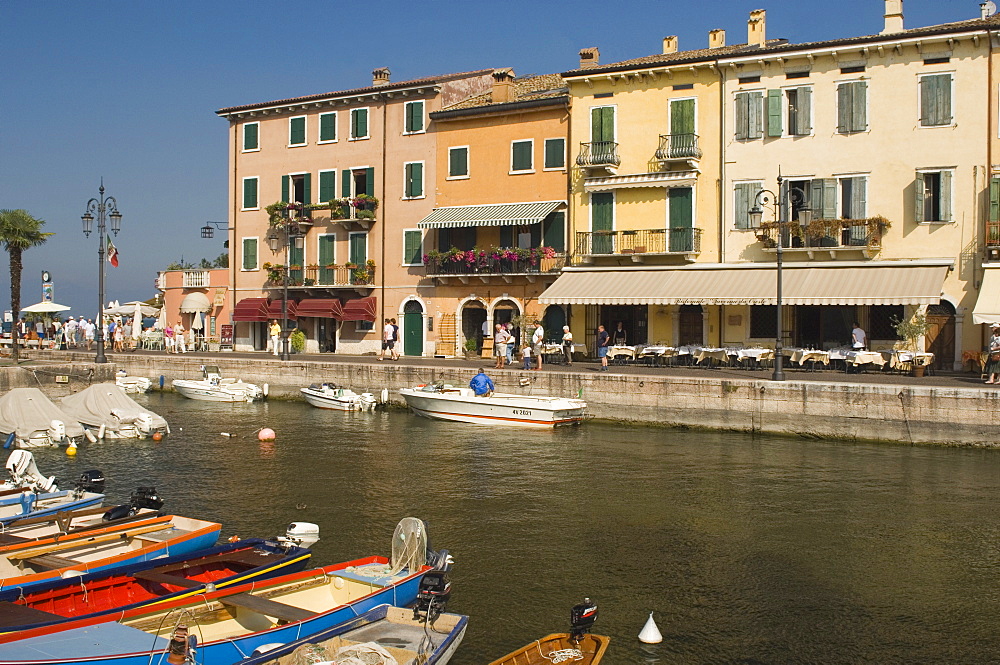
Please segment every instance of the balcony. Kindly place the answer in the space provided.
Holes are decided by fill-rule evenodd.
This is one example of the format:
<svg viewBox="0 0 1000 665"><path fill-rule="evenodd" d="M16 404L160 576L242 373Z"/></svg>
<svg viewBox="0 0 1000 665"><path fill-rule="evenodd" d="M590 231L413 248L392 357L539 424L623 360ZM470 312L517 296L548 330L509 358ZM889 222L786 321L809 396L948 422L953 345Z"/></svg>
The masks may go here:
<svg viewBox="0 0 1000 665"><path fill-rule="evenodd" d="M881 250L882 238L889 223L881 218L873 218L866 220L815 220L806 226L796 222L782 222L765 224L755 231L766 252L776 252L779 232L781 236L782 251L788 253L803 253L811 260L817 255L828 254L832 257L840 253L860 253L866 258L871 258Z"/></svg>
<svg viewBox="0 0 1000 665"><path fill-rule="evenodd" d="M184 271L183 278L183 288L206 288L210 286L210 272L201 270L196 271L192 271Z"/></svg>
<svg viewBox="0 0 1000 665"><path fill-rule="evenodd" d="M344 288L369 287L364 289L354 289L360 292L367 291L375 282L375 266L358 267L338 266L323 267L317 266L297 267L293 265L288 274L288 285L289 289L330 288ZM285 267L278 265L265 266L268 275L266 285L267 289L280 289L284 287L284 281Z"/></svg>
<svg viewBox="0 0 1000 665"><path fill-rule="evenodd" d="M620 164L620 158L618 152L618 143L607 141L602 142L581 143L581 150L576 160L576 164L581 167L588 168L603 168L609 170L617 168Z"/></svg>
<svg viewBox="0 0 1000 665"><path fill-rule="evenodd" d="M691 262L700 252L702 230L697 228L675 228L668 229L580 232L576 232L576 241L575 254L579 261L585 263L592 263L596 257L609 255L630 257L634 263L642 263L651 258L667 256L680 256Z"/></svg>
<svg viewBox="0 0 1000 665"><path fill-rule="evenodd" d="M995 262L1000 261L1000 221L988 220L986 224L985 249L986 247L985 257L985 261L990 262Z"/></svg>
<svg viewBox="0 0 1000 665"><path fill-rule="evenodd" d="M692 133L690 134L659 135L659 146L655 154L655 159L665 165L671 162L677 161L684 162L692 167L703 156L700 148L698 135Z"/></svg>
<svg viewBox="0 0 1000 665"><path fill-rule="evenodd" d="M558 274L566 264L566 255L562 253L550 253L546 255L538 252L522 257L506 257L494 252L469 252L449 252L426 256L424 261L428 276L435 278L440 283L446 283L452 278L464 284L476 279L486 283L498 280L511 284L516 277L522 277L532 284L539 275Z"/></svg>
<svg viewBox="0 0 1000 665"><path fill-rule="evenodd" d="M368 230L376 220L376 214L378 203L376 199L356 199L342 199L331 201L330 209L330 218L332 222L339 223L346 228L350 229L354 223L363 229Z"/></svg>

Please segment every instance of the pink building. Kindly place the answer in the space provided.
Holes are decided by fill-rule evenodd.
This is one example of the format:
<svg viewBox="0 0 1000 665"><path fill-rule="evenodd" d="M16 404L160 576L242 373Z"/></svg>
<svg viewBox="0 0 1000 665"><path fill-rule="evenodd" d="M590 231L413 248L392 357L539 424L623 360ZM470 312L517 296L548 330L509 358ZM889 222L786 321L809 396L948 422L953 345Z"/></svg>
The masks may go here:
<svg viewBox="0 0 1000 665"><path fill-rule="evenodd" d="M168 270L159 272L157 279L157 286L163 293L163 299L167 322L173 325L180 321L186 329L191 330L199 312L204 325L203 334L207 342L221 341L222 333L222 325L230 323L229 270L225 268L211 269Z"/></svg>

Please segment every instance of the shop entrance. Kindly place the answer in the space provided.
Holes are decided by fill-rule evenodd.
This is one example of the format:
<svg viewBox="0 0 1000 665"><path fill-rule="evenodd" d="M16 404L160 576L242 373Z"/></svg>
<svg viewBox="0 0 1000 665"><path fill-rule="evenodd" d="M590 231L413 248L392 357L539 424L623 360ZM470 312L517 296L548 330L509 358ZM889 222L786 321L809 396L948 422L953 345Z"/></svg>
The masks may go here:
<svg viewBox="0 0 1000 665"><path fill-rule="evenodd" d="M403 323L403 354L409 356L423 356L423 328L424 324L423 315L423 309L419 301L411 300L404 304Z"/></svg>
<svg viewBox="0 0 1000 665"><path fill-rule="evenodd" d="M928 306L926 317L930 328L925 338L926 348L929 352L934 353L934 359L933 368L937 370L944 369L952 369L955 355L955 332L956 324L954 307L948 301L943 301L939 304Z"/></svg>
<svg viewBox="0 0 1000 665"><path fill-rule="evenodd" d="M699 346L704 343L704 322L703 309L701 305L681 305L679 309L678 344Z"/></svg>

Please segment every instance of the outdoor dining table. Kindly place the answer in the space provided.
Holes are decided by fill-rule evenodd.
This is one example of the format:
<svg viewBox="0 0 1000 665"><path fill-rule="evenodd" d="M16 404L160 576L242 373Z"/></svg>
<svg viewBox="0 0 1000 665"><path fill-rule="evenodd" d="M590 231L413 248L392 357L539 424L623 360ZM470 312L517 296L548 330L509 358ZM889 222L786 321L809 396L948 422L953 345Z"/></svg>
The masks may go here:
<svg viewBox="0 0 1000 665"><path fill-rule="evenodd" d="M608 347L607 356L609 360L618 364L624 364L630 360L634 361L636 356L637 350L635 347L623 345L613 345Z"/></svg>
<svg viewBox="0 0 1000 665"><path fill-rule="evenodd" d="M820 363L824 365L829 365L830 359L830 353L826 351L811 349L800 349L793 349L789 357L791 362L796 363L801 367L806 365L806 363Z"/></svg>
<svg viewBox="0 0 1000 665"><path fill-rule="evenodd" d="M694 356L696 363L701 363L707 361L706 366L711 367L714 360L719 364L728 364L729 360L730 350L725 348L706 348L704 347L699 349Z"/></svg>
<svg viewBox="0 0 1000 665"><path fill-rule="evenodd" d="M908 370L915 366L922 366L926 367L933 364L935 357L934 353L924 352L915 353L910 351L896 350L888 350L881 352L890 369L897 370Z"/></svg>
<svg viewBox="0 0 1000 665"><path fill-rule="evenodd" d="M847 367L848 372L852 368L858 369L865 365L874 365L881 369L887 363L881 352L865 351L848 351L843 354Z"/></svg>
<svg viewBox="0 0 1000 665"><path fill-rule="evenodd" d="M673 347L662 345L650 345L642 348L639 354L639 358L647 360L652 364L660 364L666 360L677 356L677 350Z"/></svg>

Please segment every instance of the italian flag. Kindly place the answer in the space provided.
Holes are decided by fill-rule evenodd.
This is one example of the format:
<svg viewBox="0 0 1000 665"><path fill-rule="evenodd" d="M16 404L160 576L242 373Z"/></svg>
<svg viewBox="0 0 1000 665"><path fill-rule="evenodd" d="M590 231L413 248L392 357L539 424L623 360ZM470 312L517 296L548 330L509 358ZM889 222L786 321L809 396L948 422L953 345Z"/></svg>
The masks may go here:
<svg viewBox="0 0 1000 665"><path fill-rule="evenodd" d="M111 239L110 234L107 237L107 259L113 267L119 267L118 250L114 245Z"/></svg>

